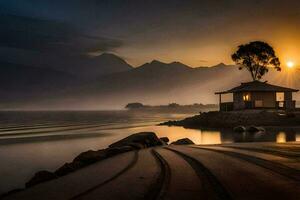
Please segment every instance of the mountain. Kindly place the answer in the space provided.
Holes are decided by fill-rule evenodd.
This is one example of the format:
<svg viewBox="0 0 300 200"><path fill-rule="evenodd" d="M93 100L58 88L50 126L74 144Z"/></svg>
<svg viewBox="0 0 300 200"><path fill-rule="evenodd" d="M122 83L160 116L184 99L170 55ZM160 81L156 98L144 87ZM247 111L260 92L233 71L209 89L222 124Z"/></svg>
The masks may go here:
<svg viewBox="0 0 300 200"><path fill-rule="evenodd" d="M202 67L192 68L177 62L169 63L165 63L158 61L152 61L126 72L117 73L101 77L92 83L86 88L82 89L84 96L94 97L89 99L89 104L99 109L107 107L112 108L120 108L130 102L140 102L153 105L164 104L174 102L182 104L205 103L218 103L218 97L214 92L226 90L238 85L242 82L247 82L252 80L249 74L246 70L239 70L238 66L221 63L215 66L209 67ZM287 82L284 80L290 80L290 74L284 71L280 73L271 69L266 78L270 83L299 88L300 84L299 76L295 73L293 81ZM224 96L224 100L231 100L229 96Z"/></svg>
<svg viewBox="0 0 300 200"><path fill-rule="evenodd" d="M35 67L16 64L9 63L0 61L0 89L1 103L3 104L8 102L13 104L17 102L31 101L42 98L42 97L47 98L53 94L62 93L72 87L76 87L79 83L79 80L74 76L65 72L60 71L52 69Z"/></svg>
<svg viewBox="0 0 300 200"><path fill-rule="evenodd" d="M202 103L217 103L217 97L213 93L239 83L239 81L246 81L247 77L244 72L240 71L237 66L233 66L219 65L211 67L204 67L192 68L178 62L166 63L158 61L152 61L126 72L117 73L101 77L86 87L79 89L83 92L83 96L94 97L89 99L89 104L98 108L106 107L115 108L120 108L130 102L140 102L148 104L164 104L172 102L175 102L183 104ZM230 77L240 77L237 79L233 79Z"/></svg>
<svg viewBox="0 0 300 200"><path fill-rule="evenodd" d="M102 54L99 56L92 57L84 56L64 56L39 52L11 49L4 49L0 48L0 60L2 60L11 63L35 67L51 69L65 72L76 76L80 79L86 79L90 80L101 76L118 72L128 71L134 67L128 64L125 60L113 54L107 53Z"/></svg>
<svg viewBox="0 0 300 200"><path fill-rule="evenodd" d="M146 63L134 69L137 71L145 71L150 73L151 72L159 73L170 72L170 71L175 72L179 72L191 70L192 68L179 62L165 63L161 62L157 60L153 60L152 62L148 63Z"/></svg>
<svg viewBox="0 0 300 200"><path fill-rule="evenodd" d="M99 56L93 57L83 57L78 59L76 65L72 60L72 64L69 64L64 67L64 70L75 75L86 78L91 78L93 79L101 76L104 75L127 71L132 69L133 67L126 62L126 61L119 57L113 54L108 53L104 53Z"/></svg>
<svg viewBox="0 0 300 200"><path fill-rule="evenodd" d="M52 71L47 68L47 73L42 70L41 73L47 78L37 78L37 73L31 72L38 69L25 68L30 72L22 72L21 66L7 77L18 77L3 81L2 84L14 85L5 94L6 97L10 96L12 91L20 91L14 82L16 81L19 85L25 85L19 88L26 87L28 92L32 96L24 95L24 92L20 92L19 96L21 100L16 107L14 96L10 99L14 101L2 101L4 108L55 109L119 109L124 107L128 102L140 102L153 105L166 104L173 102L184 104L203 103L205 104L218 102L218 96L214 94L215 92L225 90L238 85L242 82L252 81L247 71L243 70L238 70L238 66L232 65L226 65L222 63L215 66L192 68L179 62L165 63L155 60L151 62L144 64L136 68L131 68L124 71L97 76L92 79L75 79L78 77L65 72ZM296 73L292 74L286 71L278 72L270 70L266 78L270 83L297 88L300 88L300 78ZM117 58L113 55L105 54L98 58L104 63L121 63L124 67L126 64L122 60ZM30 84L24 80L32 80L39 80L34 84ZM24 81L20 83L17 79L22 80L22 76ZM67 80L75 80L72 82L64 82ZM24 77L22 74L32 74Z"/></svg>

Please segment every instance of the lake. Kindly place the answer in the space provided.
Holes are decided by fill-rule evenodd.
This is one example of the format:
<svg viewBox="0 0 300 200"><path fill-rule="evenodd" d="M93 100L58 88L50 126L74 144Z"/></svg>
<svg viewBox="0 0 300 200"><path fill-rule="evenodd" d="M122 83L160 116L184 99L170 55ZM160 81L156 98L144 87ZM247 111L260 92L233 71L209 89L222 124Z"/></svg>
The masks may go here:
<svg viewBox="0 0 300 200"><path fill-rule="evenodd" d="M168 137L171 142L181 138L188 137L197 144L215 144L241 142L261 142L270 141L277 142L300 141L300 131L276 131L268 133L233 133L232 130L204 130L186 129L182 127L155 126L159 123L168 120L179 120L194 114L169 114L147 113L139 113L123 111L93 111L77 112L0 112L0 157L1 161L0 170L0 194L16 188L24 187L24 183L32 177L34 173L40 170L54 170L65 163L71 161L74 157L80 153L91 149L95 150L105 148L110 144L133 133L145 131L153 131L160 137Z"/></svg>

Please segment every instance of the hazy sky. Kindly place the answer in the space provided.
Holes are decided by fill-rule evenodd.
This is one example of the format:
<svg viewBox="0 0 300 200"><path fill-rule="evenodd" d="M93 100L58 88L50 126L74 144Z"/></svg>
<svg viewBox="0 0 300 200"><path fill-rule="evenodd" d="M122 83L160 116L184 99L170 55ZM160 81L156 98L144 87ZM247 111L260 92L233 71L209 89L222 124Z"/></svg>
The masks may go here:
<svg viewBox="0 0 300 200"><path fill-rule="evenodd" d="M275 48L284 64L288 59L300 64L300 0L294 0L168 0L58 0L0 0L0 57L3 52L14 54L14 52L55 54L76 56L89 54L95 56L103 52L113 52L124 58L131 64L137 66L143 63L156 59L167 62L176 60L192 66L201 66L212 65L222 62L231 63L230 56L237 45L253 40L261 40L269 42Z"/></svg>

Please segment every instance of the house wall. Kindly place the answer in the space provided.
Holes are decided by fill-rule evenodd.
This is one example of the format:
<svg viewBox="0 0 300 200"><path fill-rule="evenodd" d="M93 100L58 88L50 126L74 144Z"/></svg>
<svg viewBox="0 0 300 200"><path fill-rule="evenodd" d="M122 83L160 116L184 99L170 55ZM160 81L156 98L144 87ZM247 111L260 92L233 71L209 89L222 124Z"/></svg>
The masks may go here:
<svg viewBox="0 0 300 200"><path fill-rule="evenodd" d="M276 106L276 93L274 92L252 92L246 94L250 94L250 106L254 106L255 105L255 101L263 101L261 102L257 102L257 105L261 104L260 105L260 107L269 108L275 108ZM247 93L234 93L233 95L233 99L234 105L233 103L234 110L238 110L245 109L247 105L246 104L243 99L243 95ZM249 102L248 105L249 107ZM252 102L254 103L251 103Z"/></svg>
<svg viewBox="0 0 300 200"><path fill-rule="evenodd" d="M295 101L293 101L292 92L286 92L284 93L285 107L287 109L294 109L295 107Z"/></svg>
<svg viewBox="0 0 300 200"><path fill-rule="evenodd" d="M274 92L252 92L251 95L251 101L258 101L262 100L262 107L267 108L275 108L276 106L276 93Z"/></svg>
<svg viewBox="0 0 300 200"><path fill-rule="evenodd" d="M292 101L292 92L284 92L284 101Z"/></svg>
<svg viewBox="0 0 300 200"><path fill-rule="evenodd" d="M233 99L234 105L233 103L234 110L238 110L243 109L245 108L245 104L243 100L243 93L234 93L233 95Z"/></svg>

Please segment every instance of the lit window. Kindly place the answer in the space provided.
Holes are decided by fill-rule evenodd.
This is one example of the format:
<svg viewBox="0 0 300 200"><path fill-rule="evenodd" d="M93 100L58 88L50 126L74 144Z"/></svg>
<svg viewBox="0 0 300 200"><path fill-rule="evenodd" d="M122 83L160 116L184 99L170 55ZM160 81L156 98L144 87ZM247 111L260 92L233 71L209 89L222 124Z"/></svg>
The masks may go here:
<svg viewBox="0 0 300 200"><path fill-rule="evenodd" d="M284 101L284 92L276 92L276 101Z"/></svg>
<svg viewBox="0 0 300 200"><path fill-rule="evenodd" d="M284 107L284 102L282 101L279 102L279 107L282 108Z"/></svg>
<svg viewBox="0 0 300 200"><path fill-rule="evenodd" d="M244 102L245 101L249 101L250 99L250 95L248 94L244 94L243 97Z"/></svg>

